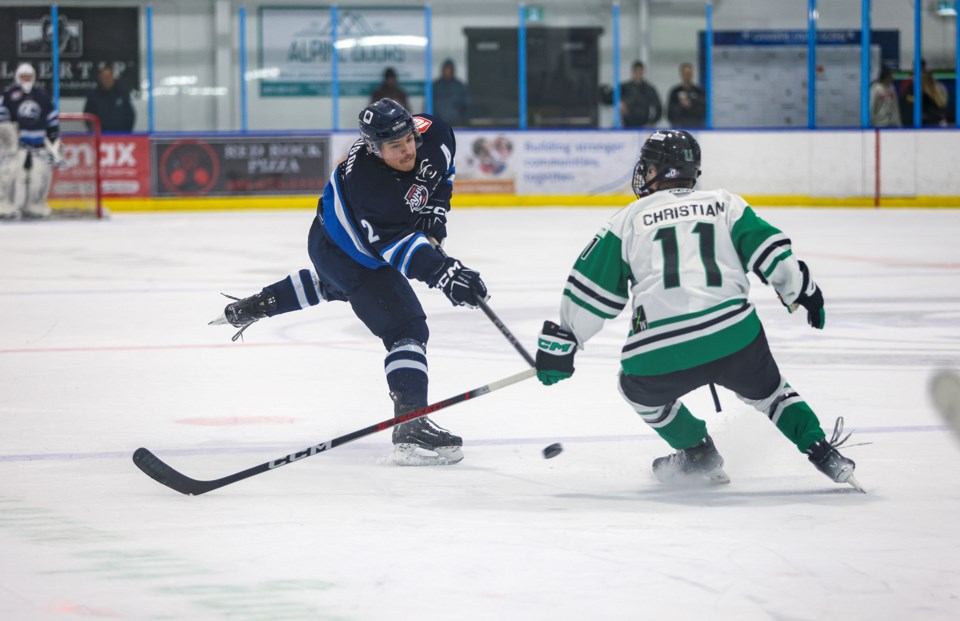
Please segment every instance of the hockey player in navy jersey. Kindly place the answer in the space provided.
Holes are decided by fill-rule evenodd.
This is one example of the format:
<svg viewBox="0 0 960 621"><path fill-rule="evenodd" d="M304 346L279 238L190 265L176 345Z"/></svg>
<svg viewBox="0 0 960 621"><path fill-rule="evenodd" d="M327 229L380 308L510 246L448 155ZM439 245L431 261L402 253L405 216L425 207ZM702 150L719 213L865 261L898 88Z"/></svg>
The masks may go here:
<svg viewBox="0 0 960 621"><path fill-rule="evenodd" d="M476 307L477 300L487 300L487 290L478 273L436 249L431 242L442 242L446 235L446 214L450 207L455 170L456 145L453 131L443 120L426 114L414 116L392 99L382 99L364 108L359 115L360 137L353 145L346 159L336 167L322 195L308 238L308 249L316 274L303 270L268 286L257 294L229 304L213 323L230 323L242 331L257 319L301 309L325 301L347 301L365 326L382 341L388 353L384 362L387 382L397 416L426 406L428 382L426 348L429 334L424 311L408 280L417 279L444 293L454 306ZM394 428L395 462L401 465L455 464L463 459L461 439L422 416Z"/></svg>
<svg viewBox="0 0 960 621"><path fill-rule="evenodd" d="M62 162L59 138L59 114L47 92L35 86L36 74L31 64L23 63L15 71L15 82L0 95L0 130L7 138L0 138L0 219L29 218L45 218L51 214L51 208L46 201L52 178L52 165ZM18 138L13 140L14 127L18 128Z"/></svg>

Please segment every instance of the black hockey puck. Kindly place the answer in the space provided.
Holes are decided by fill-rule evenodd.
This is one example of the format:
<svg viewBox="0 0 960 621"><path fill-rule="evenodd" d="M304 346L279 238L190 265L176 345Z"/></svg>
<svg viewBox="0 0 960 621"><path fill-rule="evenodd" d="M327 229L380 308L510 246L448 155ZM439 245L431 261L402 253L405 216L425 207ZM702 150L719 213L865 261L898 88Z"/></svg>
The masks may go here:
<svg viewBox="0 0 960 621"><path fill-rule="evenodd" d="M542 452L545 459L550 459L555 457L563 451L563 446L559 443L554 443L544 448Z"/></svg>

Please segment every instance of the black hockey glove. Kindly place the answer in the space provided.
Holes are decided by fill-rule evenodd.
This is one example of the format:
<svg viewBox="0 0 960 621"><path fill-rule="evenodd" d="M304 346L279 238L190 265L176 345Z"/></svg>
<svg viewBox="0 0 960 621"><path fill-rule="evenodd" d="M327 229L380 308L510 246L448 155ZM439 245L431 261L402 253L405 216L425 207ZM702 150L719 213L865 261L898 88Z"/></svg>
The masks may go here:
<svg viewBox="0 0 960 621"><path fill-rule="evenodd" d="M803 276L803 283L801 289L801 293L797 298L794 307L797 304L804 307L807 312L807 320L809 325L816 329L823 329L825 322L824 300L821 289L812 280L808 269L806 265L803 261L799 261L799 265ZM812 286L814 291L807 293L808 289Z"/></svg>
<svg viewBox="0 0 960 621"><path fill-rule="evenodd" d="M440 288L454 306L467 306L471 308L478 308L478 300L485 301L489 298L486 287L477 271L464 267L459 261L450 257L444 256L443 262L439 269L434 272L427 284L432 288Z"/></svg>
<svg viewBox="0 0 960 621"><path fill-rule="evenodd" d="M419 217L416 223L416 228L435 240L440 243L444 240L447 235L446 226L446 218L447 208L439 205L428 206L429 211L423 212Z"/></svg>
<svg viewBox="0 0 960 621"><path fill-rule="evenodd" d="M538 347L536 357L536 367L538 380L545 385L550 385L571 377L575 370L573 365L574 357L577 347L577 341L574 334L561 328L554 322L546 320L538 339Z"/></svg>

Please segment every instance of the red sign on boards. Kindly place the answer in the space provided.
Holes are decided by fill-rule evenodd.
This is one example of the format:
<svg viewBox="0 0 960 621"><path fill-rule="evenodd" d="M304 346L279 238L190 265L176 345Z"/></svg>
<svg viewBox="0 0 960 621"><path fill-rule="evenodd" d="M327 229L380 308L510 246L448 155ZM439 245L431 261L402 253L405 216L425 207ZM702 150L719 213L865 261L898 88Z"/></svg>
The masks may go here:
<svg viewBox="0 0 960 621"><path fill-rule="evenodd" d="M103 196L126 197L150 197L150 181L151 175L149 137L139 135L102 135L101 140L100 155L101 189Z"/></svg>

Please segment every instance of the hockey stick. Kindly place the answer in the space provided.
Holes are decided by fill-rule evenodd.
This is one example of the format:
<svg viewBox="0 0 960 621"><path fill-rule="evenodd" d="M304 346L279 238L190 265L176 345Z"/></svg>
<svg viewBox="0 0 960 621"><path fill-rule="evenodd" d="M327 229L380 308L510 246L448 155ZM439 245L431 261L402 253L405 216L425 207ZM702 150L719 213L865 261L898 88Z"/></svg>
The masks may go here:
<svg viewBox="0 0 960 621"><path fill-rule="evenodd" d="M477 300L478 304L486 315L504 336L514 347L532 368L536 364L534 359L505 325L483 300Z"/></svg>
<svg viewBox="0 0 960 621"><path fill-rule="evenodd" d="M285 456L219 479L211 480L199 480L188 477L171 467L145 448L138 448L133 455L133 463L147 475L156 481L176 491L186 495L199 495L329 450L352 441L392 427L396 425L446 408L464 401L484 395L535 376L536 370L532 368L519 373L397 417L384 421L290 454Z"/></svg>
<svg viewBox="0 0 960 621"><path fill-rule="evenodd" d="M717 413L721 412L721 407L719 399L714 383L711 382L709 385L709 389L715 406L715 409Z"/></svg>

